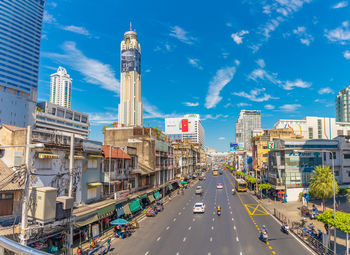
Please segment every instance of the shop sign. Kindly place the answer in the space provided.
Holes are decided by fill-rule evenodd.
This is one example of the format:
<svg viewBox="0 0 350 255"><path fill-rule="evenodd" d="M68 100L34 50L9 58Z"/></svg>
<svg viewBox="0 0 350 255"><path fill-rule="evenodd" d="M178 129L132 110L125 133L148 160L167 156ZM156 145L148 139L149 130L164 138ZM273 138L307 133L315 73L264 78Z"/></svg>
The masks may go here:
<svg viewBox="0 0 350 255"><path fill-rule="evenodd" d="M269 141L267 145L268 149L275 149L275 142L273 141Z"/></svg>
<svg viewBox="0 0 350 255"><path fill-rule="evenodd" d="M129 190L122 190L124 191L119 191L114 193L114 199L118 199L123 197L127 197L130 193Z"/></svg>
<svg viewBox="0 0 350 255"><path fill-rule="evenodd" d="M95 224L93 225L92 226L92 234L93 238L100 236L99 235L99 224Z"/></svg>

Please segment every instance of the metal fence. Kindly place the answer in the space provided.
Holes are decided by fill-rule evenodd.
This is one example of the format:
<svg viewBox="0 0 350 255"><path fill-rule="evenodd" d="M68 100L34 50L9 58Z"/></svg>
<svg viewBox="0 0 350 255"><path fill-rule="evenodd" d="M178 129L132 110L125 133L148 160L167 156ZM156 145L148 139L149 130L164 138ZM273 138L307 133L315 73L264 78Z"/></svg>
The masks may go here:
<svg viewBox="0 0 350 255"><path fill-rule="evenodd" d="M335 252L328 247L323 244L323 242L315 238L305 231L304 228L303 224L300 223L302 222L294 222L289 219L283 214L275 208L274 211L274 216L279 220L282 222L287 222L290 227L290 229L297 237L311 248L316 254L323 255L333 255Z"/></svg>

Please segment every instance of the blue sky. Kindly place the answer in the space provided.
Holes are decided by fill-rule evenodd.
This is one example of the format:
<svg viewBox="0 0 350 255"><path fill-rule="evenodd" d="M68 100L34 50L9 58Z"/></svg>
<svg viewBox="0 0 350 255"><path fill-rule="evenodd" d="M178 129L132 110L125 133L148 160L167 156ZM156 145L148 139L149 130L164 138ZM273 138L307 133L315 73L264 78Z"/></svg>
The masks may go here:
<svg viewBox="0 0 350 255"><path fill-rule="evenodd" d="M42 37L38 100L49 100L49 77L60 65L66 68L73 79L72 108L90 114L91 128L90 138L103 141L102 127L117 120L117 111L119 100L120 58L120 43L131 22L138 35L142 53L142 95L144 106L144 125L157 126L164 130L164 117L174 117L196 112L202 116L206 137L206 145L215 147L219 151L226 151L234 138L234 124L241 109L257 109L262 111L262 128L271 128L279 118L302 118L307 115L316 116L335 117L335 97L337 92L350 84L350 7L347 1L290 0L192 1L127 1L105 0L101 1L65 0L47 0Z"/></svg>

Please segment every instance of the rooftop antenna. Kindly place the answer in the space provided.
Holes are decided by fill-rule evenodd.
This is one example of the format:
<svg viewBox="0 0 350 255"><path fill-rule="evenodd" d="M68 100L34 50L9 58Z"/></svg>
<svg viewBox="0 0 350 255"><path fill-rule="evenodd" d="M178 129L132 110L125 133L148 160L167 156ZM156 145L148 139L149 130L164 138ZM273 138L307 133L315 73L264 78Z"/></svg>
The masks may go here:
<svg viewBox="0 0 350 255"><path fill-rule="evenodd" d="M130 31L132 31L132 22L130 20Z"/></svg>

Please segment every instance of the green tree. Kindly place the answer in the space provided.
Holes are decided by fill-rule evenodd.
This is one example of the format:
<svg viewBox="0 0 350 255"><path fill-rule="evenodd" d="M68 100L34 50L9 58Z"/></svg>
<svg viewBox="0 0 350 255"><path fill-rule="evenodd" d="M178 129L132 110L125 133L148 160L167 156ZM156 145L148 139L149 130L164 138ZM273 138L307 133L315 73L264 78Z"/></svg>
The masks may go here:
<svg viewBox="0 0 350 255"><path fill-rule="evenodd" d="M253 185L256 184L256 178L251 176L248 176L246 179L249 184L251 189L255 186Z"/></svg>
<svg viewBox="0 0 350 255"><path fill-rule="evenodd" d="M264 190L268 190L272 188L273 187L269 184L263 183L264 184L260 184L258 185L259 189Z"/></svg>
<svg viewBox="0 0 350 255"><path fill-rule="evenodd" d="M322 199L323 205L323 211L325 211L325 205L326 201L328 198L333 196L333 174L329 166L323 167L317 166L313 172L313 173L309 187L313 195L321 199ZM337 182L335 182L335 190L336 194L338 193L339 189Z"/></svg>
<svg viewBox="0 0 350 255"><path fill-rule="evenodd" d="M245 173L241 172L243 171L238 171L237 170L236 175L242 178L245 177Z"/></svg>

